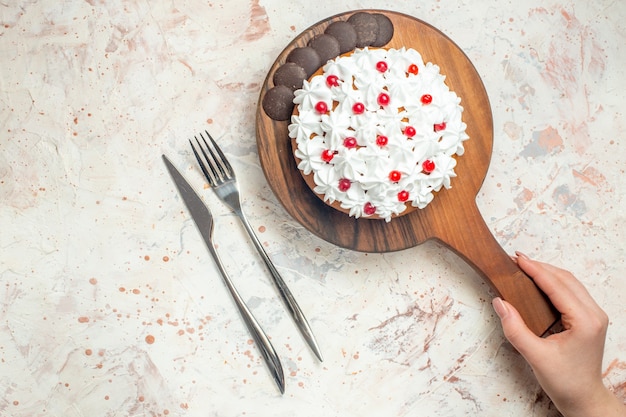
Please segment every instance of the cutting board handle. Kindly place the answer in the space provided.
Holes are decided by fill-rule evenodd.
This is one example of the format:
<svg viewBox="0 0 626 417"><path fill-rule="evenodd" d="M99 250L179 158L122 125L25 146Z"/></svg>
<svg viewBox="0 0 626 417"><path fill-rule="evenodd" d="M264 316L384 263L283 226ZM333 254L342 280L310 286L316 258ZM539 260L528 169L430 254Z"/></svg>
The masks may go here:
<svg viewBox="0 0 626 417"><path fill-rule="evenodd" d="M559 319L560 315L543 292L534 283L519 267L504 250L497 241L485 223L475 203L462 212L457 212L454 219L445 219L449 222L455 223L457 227L445 227L438 230L436 239L455 252L463 259L489 284L496 294L509 302L517 309L529 328L538 336L544 335Z"/></svg>

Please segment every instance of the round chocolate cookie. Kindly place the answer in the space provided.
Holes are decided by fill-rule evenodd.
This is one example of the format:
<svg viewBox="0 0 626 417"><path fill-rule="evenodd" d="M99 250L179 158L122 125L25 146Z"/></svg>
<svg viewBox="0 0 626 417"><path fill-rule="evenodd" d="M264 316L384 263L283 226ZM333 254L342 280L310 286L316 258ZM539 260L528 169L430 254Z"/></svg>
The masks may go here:
<svg viewBox="0 0 626 417"><path fill-rule="evenodd" d="M385 45L392 39L394 32L394 28L393 24L390 19L386 16L380 13L376 13L371 15L376 19L378 26L378 30L376 40L370 45L376 47L381 47Z"/></svg>
<svg viewBox="0 0 626 417"><path fill-rule="evenodd" d="M295 63L291 62L287 62L280 66L275 72L273 77L273 81L275 86L279 85L283 85L293 90L299 89L303 86L303 82L307 77L307 73L302 67Z"/></svg>
<svg viewBox="0 0 626 417"><path fill-rule="evenodd" d="M307 78L309 78L313 73L319 69L322 64L321 59L317 51L308 45L307 47L299 47L292 50L287 56L286 61L296 63L306 71Z"/></svg>
<svg viewBox="0 0 626 417"><path fill-rule="evenodd" d="M341 54L348 52L355 49L357 40L357 35L356 31L352 25L345 21L337 21L332 23L326 28L325 33L334 37L338 41L340 49Z"/></svg>
<svg viewBox="0 0 626 417"><path fill-rule="evenodd" d="M320 66L326 63L327 61L336 57L340 54L340 45L338 41L334 36L327 34L321 34L316 36L309 41L308 46L312 47L318 54L320 58L321 62Z"/></svg>
<svg viewBox="0 0 626 417"><path fill-rule="evenodd" d="M360 48L372 45L376 40L378 32L378 23L376 19L372 14L365 12L358 12L348 18L347 22L353 26L357 34L357 38L356 47Z"/></svg>
<svg viewBox="0 0 626 417"><path fill-rule="evenodd" d="M265 96L263 97L262 104L264 110L267 115L274 120L281 121L290 119L293 110L294 104L293 105L294 94L293 90L286 86L282 85L277 85L266 92Z"/></svg>

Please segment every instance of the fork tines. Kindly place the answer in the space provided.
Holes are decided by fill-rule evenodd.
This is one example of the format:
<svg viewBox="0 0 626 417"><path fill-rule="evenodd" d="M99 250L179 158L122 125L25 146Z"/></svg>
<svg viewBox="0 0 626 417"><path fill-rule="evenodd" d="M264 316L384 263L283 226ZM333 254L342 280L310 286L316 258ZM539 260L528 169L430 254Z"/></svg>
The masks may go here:
<svg viewBox="0 0 626 417"><path fill-rule="evenodd" d="M197 136L194 136L201 153L204 158L202 158L191 140L189 140L191 147L203 173L212 187L216 186L223 182L234 178L234 171L228 161L224 154L209 133L206 130L205 133L213 146L210 147L203 134L199 133L201 139L205 146L203 146Z"/></svg>

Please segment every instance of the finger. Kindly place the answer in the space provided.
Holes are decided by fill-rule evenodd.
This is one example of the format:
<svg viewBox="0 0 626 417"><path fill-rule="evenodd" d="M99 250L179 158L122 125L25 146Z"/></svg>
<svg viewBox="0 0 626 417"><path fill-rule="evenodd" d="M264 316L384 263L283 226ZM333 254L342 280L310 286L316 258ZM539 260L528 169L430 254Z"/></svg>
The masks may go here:
<svg viewBox="0 0 626 417"><path fill-rule="evenodd" d="M514 306L498 297L496 297L492 302L494 308L501 321L504 334L507 339L524 358L532 365L535 361L535 355L541 355L543 351L544 340L534 334L527 326Z"/></svg>
<svg viewBox="0 0 626 417"><path fill-rule="evenodd" d="M586 290L578 280L566 271L552 265L533 260L519 252L518 264L523 271L532 278L537 285L551 300L556 307L569 305L580 300L580 295L586 293Z"/></svg>
<svg viewBox="0 0 626 417"><path fill-rule="evenodd" d="M569 272L555 266L530 259L525 255L518 253L517 263L525 273L530 276L537 285L548 297L559 311L565 316L572 317L587 315L591 313L596 314L600 313L601 309L589 293L584 285Z"/></svg>
<svg viewBox="0 0 626 417"><path fill-rule="evenodd" d="M519 258L524 265L528 266L528 269L534 271L534 273L539 279L546 278L545 283L547 286L551 282L558 281L560 285L567 286L580 293L588 296L586 289L582 283L570 272L550 264L531 259L525 256Z"/></svg>

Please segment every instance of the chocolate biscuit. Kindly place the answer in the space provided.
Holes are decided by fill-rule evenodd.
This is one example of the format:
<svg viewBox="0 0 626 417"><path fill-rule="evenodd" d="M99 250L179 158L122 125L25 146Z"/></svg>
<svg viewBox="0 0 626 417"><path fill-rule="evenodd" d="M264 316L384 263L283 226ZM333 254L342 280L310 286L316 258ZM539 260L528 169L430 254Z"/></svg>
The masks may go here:
<svg viewBox="0 0 626 417"><path fill-rule="evenodd" d="M287 62L280 66L275 72L273 77L273 81L275 86L279 85L283 85L293 90L299 89L303 86L303 82L307 77L307 73L302 67L295 63L291 62Z"/></svg>
<svg viewBox="0 0 626 417"><path fill-rule="evenodd" d="M279 85L268 90L263 98L262 103L263 108L266 114L271 118L278 121L282 121L290 119L294 107L293 100L295 96L293 90L283 85Z"/></svg>
<svg viewBox="0 0 626 417"><path fill-rule="evenodd" d="M351 51L356 48L357 36L356 31L352 25L345 21L337 21L332 23L326 28L325 33L334 37L338 41L340 48L340 53L342 54Z"/></svg>
<svg viewBox="0 0 626 417"><path fill-rule="evenodd" d="M319 69L322 64L321 59L317 51L308 45L307 47L299 47L292 50L287 56L286 61L295 63L302 67L306 72L308 78L316 71Z"/></svg>
<svg viewBox="0 0 626 417"><path fill-rule="evenodd" d="M320 66L326 63L327 61L336 57L340 54L340 46L338 40L334 36L327 34L322 34L314 37L308 42L308 46L312 47L318 54L320 56L321 64Z"/></svg>
<svg viewBox="0 0 626 417"><path fill-rule="evenodd" d="M358 12L349 17L347 21L353 26L357 34L357 38L356 47L360 48L372 45L376 40L378 32L378 23L376 19L372 14L365 12Z"/></svg>
<svg viewBox="0 0 626 417"><path fill-rule="evenodd" d="M376 47L381 47L385 45L392 39L394 32L394 28L393 24L390 19L386 16L380 13L376 13L371 15L376 19L378 26L378 30L376 40L370 45Z"/></svg>

